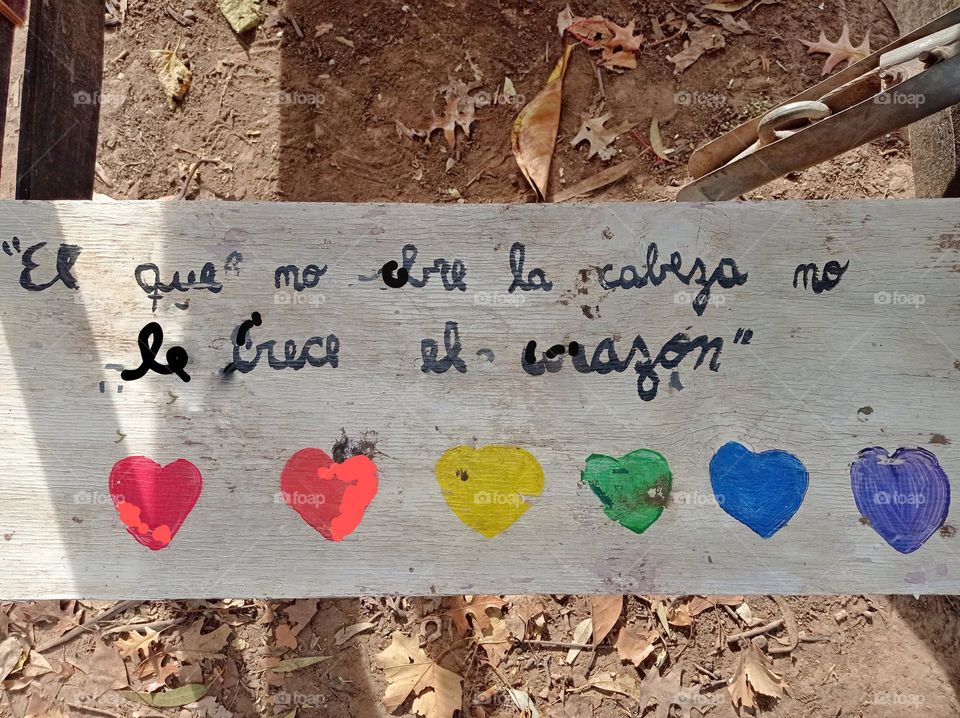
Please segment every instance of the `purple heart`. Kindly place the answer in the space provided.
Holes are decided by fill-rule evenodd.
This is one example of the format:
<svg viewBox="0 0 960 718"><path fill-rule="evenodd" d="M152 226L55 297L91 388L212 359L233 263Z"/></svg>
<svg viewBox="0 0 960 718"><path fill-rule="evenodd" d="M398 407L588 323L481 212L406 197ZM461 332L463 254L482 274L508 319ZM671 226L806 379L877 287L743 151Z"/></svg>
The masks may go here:
<svg viewBox="0 0 960 718"><path fill-rule="evenodd" d="M874 447L862 450L851 466L851 487L859 512L868 519L873 529L893 548L905 554L915 551L946 521L950 502L950 482L934 454L924 448L898 448L891 457L884 448Z"/></svg>

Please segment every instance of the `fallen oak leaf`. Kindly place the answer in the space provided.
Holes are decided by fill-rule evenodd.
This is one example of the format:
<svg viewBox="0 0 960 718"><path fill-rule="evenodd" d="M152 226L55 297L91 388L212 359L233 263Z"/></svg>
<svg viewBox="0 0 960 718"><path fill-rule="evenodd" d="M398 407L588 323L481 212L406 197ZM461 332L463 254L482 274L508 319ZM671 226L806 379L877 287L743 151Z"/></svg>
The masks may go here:
<svg viewBox="0 0 960 718"><path fill-rule="evenodd" d="M603 160L608 160L616 155L616 148L610 146L621 134L628 131L633 127L633 123L625 123L615 127L607 128L603 126L612 118L611 112L599 117L592 118L588 115L582 115L582 123L578 134L572 139L570 144L575 147L585 141L589 143L587 159L591 159L595 154Z"/></svg>
<svg viewBox="0 0 960 718"><path fill-rule="evenodd" d="M733 677L728 687L732 703L736 709L744 708L753 709L756 705L755 697L757 693L774 698L781 698L788 687L781 676L773 672L772 667L758 647L751 641L742 652Z"/></svg>
<svg viewBox="0 0 960 718"><path fill-rule="evenodd" d="M823 67L822 75L828 75L840 62L847 61L849 66L863 59L871 54L869 42L869 30L865 35L861 45L854 47L850 39L848 25L844 23L841 34L836 42L832 42L827 39L825 32L821 29L819 39L815 42L800 40L808 49L808 54L823 53L828 55Z"/></svg>
<svg viewBox="0 0 960 718"><path fill-rule="evenodd" d="M567 44L564 51L543 88L519 113L514 123L511 134L511 144L518 166L535 193L538 201L543 201L546 194L553 154L559 128L563 80L573 45Z"/></svg>
<svg viewBox="0 0 960 718"><path fill-rule="evenodd" d="M487 656L488 663L497 668L505 657L511 646L507 621L494 616L491 620L491 628L482 630L477 642L483 649Z"/></svg>
<svg viewBox="0 0 960 718"><path fill-rule="evenodd" d="M450 599L450 607L446 612L450 617L461 637L470 634L471 626L469 617L473 618L474 627L480 631L492 628L490 620L486 613L487 608L501 609L505 606L506 602L498 597L490 595L471 596L469 601L464 596L455 596Z"/></svg>
<svg viewBox="0 0 960 718"><path fill-rule="evenodd" d="M204 619L200 618L181 634L179 646L172 653L178 660L196 662L205 658L220 658L228 640L231 630L230 625L222 624L213 631L203 634L202 631Z"/></svg>
<svg viewBox="0 0 960 718"><path fill-rule="evenodd" d="M588 18L576 18L567 26L566 31L593 51L600 50L601 54L597 65L610 69L619 68L633 69L637 67L636 56L640 51L644 38L643 34L635 35L635 21L631 21L628 25L622 26L602 16L595 16Z"/></svg>
<svg viewBox="0 0 960 718"><path fill-rule="evenodd" d="M407 700L410 695L414 695L413 710L431 718L453 718L453 714L462 708L462 676L441 666L421 649L417 640L398 631L392 633L392 643L375 657L375 664L383 670L388 684L382 702L391 713Z"/></svg>
<svg viewBox="0 0 960 718"><path fill-rule="evenodd" d="M704 53L725 47L725 41L722 30L718 27L709 25L687 34L690 40L681 51L674 55L667 58L675 67L675 74L678 75L695 63Z"/></svg>
<svg viewBox="0 0 960 718"><path fill-rule="evenodd" d="M428 140L436 130L442 130L448 146L452 152L456 150L457 141L456 130L459 127L469 139L471 132L471 126L475 122L476 98L468 94L478 86L476 82L468 84L458 79L451 79L449 84L439 90L445 101L443 114L439 116L434 112L432 124L426 131L426 136Z"/></svg>
<svg viewBox="0 0 960 718"><path fill-rule="evenodd" d="M117 644L121 657L126 658L133 657L139 660L149 655L151 647L159 641L159 632L148 627L141 630L135 629L127 632L127 637L118 639Z"/></svg>
<svg viewBox="0 0 960 718"><path fill-rule="evenodd" d="M309 624L318 611L319 603L319 599L298 599L284 610L291 624L291 630L294 636L299 635L303 628Z"/></svg>
<svg viewBox="0 0 960 718"><path fill-rule="evenodd" d="M700 9L729 13L736 12L750 5L755 0L740 0L736 2L722 3L710 3L705 5Z"/></svg>

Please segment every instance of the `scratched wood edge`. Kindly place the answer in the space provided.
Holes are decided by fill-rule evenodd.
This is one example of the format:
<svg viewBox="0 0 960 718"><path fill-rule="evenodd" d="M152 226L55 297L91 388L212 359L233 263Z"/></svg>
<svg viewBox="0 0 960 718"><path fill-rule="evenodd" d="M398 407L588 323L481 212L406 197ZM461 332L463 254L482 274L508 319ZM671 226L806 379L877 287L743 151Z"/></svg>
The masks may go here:
<svg viewBox="0 0 960 718"><path fill-rule="evenodd" d="M0 593L6 598L102 597L143 599L221 595L269 596L510 592L817 593L878 591L898 593L955 593L958 587L956 554L933 542L911 556L899 556L862 525L854 562L832 560L837 548L850 549L849 528L834 536L828 517L836 513L849 523L852 503L848 479L841 471L809 493L799 514L767 544L715 508L693 521L672 507L646 534L637 537L605 519L591 493L575 486L577 467L547 481L550 492L512 528L492 540L477 538L449 512L431 475L408 476L404 494L384 475L379 497L351 541L326 543L289 511L281 520L264 519L259 528L272 533L264 547L229 544L231 536L248 537L243 524L273 510L224 490L214 475L205 486L206 509L226 509L227 515L192 515L170 549L152 554L124 534L111 505L64 516L37 515L38 497L8 473L12 462L38 476L24 448L25 428L14 425L0 436L0 454L9 468L0 484L0 534L10 524L37 542L23 544L20 535L0 542ZM204 254L204 244L222 250L224 232L256 226L246 246L269 254L259 272L283 256L305 261L326 242L356 244L359 254L346 269L359 270L396 253L411 236L432 247L449 247L449 256L525 238L531 256L544 256L550 229L580 224L570 239L551 248L571 270L594 258L578 241L596 242L604 227L615 227L612 257L640 244L620 236L647 222L647 238L694 255L735 256L778 216L779 225L755 251L787 269L799 258L824 262L831 240L874 262L880 279L933 266L923 285L934 296L956 296L956 273L934 260L937 235L960 233L960 205L946 200L911 201L740 203L689 205L465 206L149 203L0 203L0 228L49 242L65 237L122 265L128 282L85 297L93 306L103 298L125 303L118 322L127 341L144 320L143 297L130 275L134 262L157 255L172 266ZM929 427L955 428L955 378L945 381L926 360L937 348L905 341L913 365L905 389L865 387L877 412L900 420L913 416L890 408L928 380L933 388L916 394L929 402ZM702 465L726 431L717 427L728 406L720 403L695 424L685 417L688 407L652 407L656 417L635 423L637 435L662 424L650 449L666 444L668 458L690 451ZM794 452L805 441L785 435L798 425L815 441L818 407L829 409L829 398L815 397L817 407L788 415L744 410L739 439L777 443ZM45 336L44 329L10 320L14 308L27 318L37 314L36 302L64 302L64 296L30 297L15 285L16 268L0 264L0 316L7 341ZM917 443L914 432L888 426L886 436L848 420L863 436L826 443L824 452L878 444L891 448ZM858 318L827 311L804 294L802 311L785 307L791 321L806 316L810 330L826 331L836 317L846 322L837 329L852 332ZM685 393L706 403L744 379L729 356L730 380L692 374ZM942 315L894 315L892 327L909 335L917 316L941 318L951 340L960 337L955 304ZM50 436L94 435L95 411L53 424ZM183 318L201 325L222 320L223 304L198 302ZM561 458L586 430L567 431L560 420L548 453ZM109 460L76 477L77 487L102 491ZM626 395L630 410L645 410L619 381L596 389L604 400ZM147 384L141 396L155 410L168 403L166 383ZM653 551L669 527L669 539L633 574L618 575L638 552ZM525 411L520 384L498 389L510 411ZM798 568L798 556L823 568L825 580L814 588ZM327 421L317 445L326 450L342 420ZM823 346L793 349L808 364L824 353ZM249 308L241 298L233 298L231 324ZM730 307L748 317L764 314L748 303ZM621 297L604 302L604 310L619 319L616 302L632 303ZM173 459L188 446L173 442L163 461ZM904 583L910 572L930 574L928 582ZM10 416L10 393L2 393L0 415ZM698 321L688 308L672 311L692 324ZM794 370L803 366L785 353L776 356ZM214 567L228 567L217 583L207 575ZM491 412L477 426L505 418L502 412ZM868 293L878 286L858 279L855 288ZM320 425L324 417L312 410L302 414ZM854 410L862 398L855 392L845 400ZM83 544L99 530L111 538ZM508 443L531 445L529 432ZM955 480L959 468L954 457L947 471ZM303 315L293 315L284 327L300 325ZM850 378L837 372L835 383L843 388ZM339 569L325 558L329 553L345 563ZM597 323L596 336L610 331L610 324ZM502 250L484 271L504 262ZM2 347L3 365L10 364L10 348ZM392 530L388 545L374 536ZM414 456L398 440L400 457ZM276 491L266 480L255 491ZM648 318L664 327L670 316ZM589 426L606 431L601 417ZM566 275L558 289L574 286ZM403 559L423 547L416 561ZM468 438L469 420L458 425ZM242 511L231 519L234 500ZM240 438L228 448L248 446ZM558 411L567 420L578 412Z"/></svg>
<svg viewBox="0 0 960 718"><path fill-rule="evenodd" d="M104 13L101 4L87 0L33 0L30 4L29 33L26 47L17 169L16 198L24 200L89 200L93 195L98 137L103 64L104 30Z"/></svg>

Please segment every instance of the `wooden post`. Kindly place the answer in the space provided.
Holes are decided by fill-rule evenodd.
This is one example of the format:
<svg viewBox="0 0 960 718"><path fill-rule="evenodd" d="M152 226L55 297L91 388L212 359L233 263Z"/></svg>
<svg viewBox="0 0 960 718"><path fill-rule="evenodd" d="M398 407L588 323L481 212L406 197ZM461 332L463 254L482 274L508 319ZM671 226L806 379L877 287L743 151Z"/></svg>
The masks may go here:
<svg viewBox="0 0 960 718"><path fill-rule="evenodd" d="M95 173L104 33L104 10L102 4L88 0L34 0L30 9L29 34L26 53L16 193L18 199L88 199L92 197Z"/></svg>

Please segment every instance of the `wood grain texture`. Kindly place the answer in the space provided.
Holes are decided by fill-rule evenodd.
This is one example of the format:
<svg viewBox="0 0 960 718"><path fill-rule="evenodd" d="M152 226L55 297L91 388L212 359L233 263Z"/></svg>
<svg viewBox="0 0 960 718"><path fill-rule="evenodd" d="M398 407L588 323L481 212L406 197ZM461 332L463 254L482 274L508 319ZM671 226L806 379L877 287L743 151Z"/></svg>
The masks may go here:
<svg viewBox="0 0 960 718"><path fill-rule="evenodd" d="M17 172L17 198L27 200L90 199L93 195L103 66L104 9L102 4L88 0L35 0L30 3L29 34L26 50Z"/></svg>
<svg viewBox="0 0 960 718"><path fill-rule="evenodd" d="M120 598L465 593L956 593L960 587L960 538L935 535L915 553L901 556L861 521L850 489L850 464L863 447L921 446L932 450L955 485L960 473L960 300L960 204L946 200L905 201L525 206L452 206L220 203L1 203L0 240L50 244L36 251L34 280L48 281L57 244L79 245L76 292L58 284L38 293L20 287L21 258L0 253L0 593L2 599L81 596ZM327 541L278 498L281 468L294 453L310 446L329 452L343 428L352 437L375 430L380 489L356 530L340 542ZM544 469L544 492L515 524L490 539L468 528L445 504L433 466L449 448L462 445L511 444L530 452ZM764 541L720 509L711 492L708 465L715 451L727 441L794 453L810 472L806 498L791 522ZM126 534L106 490L113 463L138 454L165 464L187 458L203 472L203 492L170 547L152 553ZM567 363L557 372L529 377L519 366L524 344L578 341L591 351L603 337L615 337L622 357L639 333L655 352L677 332L724 338L718 371L681 362L675 383L663 368L657 398L641 401L634 371L580 374ZM580 475L591 452L620 456L642 447L665 455L674 476L672 497L659 520L639 536L608 519ZM702 317L691 309L693 291L672 277L656 288L603 290L596 267L642 264L649 241L658 242L662 261L679 251L687 268L700 256L710 270L726 256L749 274L744 286L714 291ZM265 365L225 380L218 371L231 360L234 331L255 310L264 322L250 332L255 342L338 335L340 366L274 370ZM465 261L467 290L447 292L434 277L421 289L357 281L400 255L407 242L419 248L418 268L440 257ZM189 351L191 382L155 374L125 384L108 364L138 366L137 332L152 319L164 326L164 348L176 343ZM160 301L157 311L133 277L137 264L155 262L164 281L213 261L222 292L192 291ZM421 339L441 340L445 321L458 321L467 373L426 374L421 369ZM510 247L524 242L527 271L539 266L554 283L552 292L525 291L522 302L508 301ZM851 262L839 286L820 295L791 284L799 263ZM274 286L278 265L329 265L317 287L298 294ZM233 251L243 253L238 276L223 267ZM733 343L739 328L753 330L751 345ZM480 348L494 351L494 362L476 355Z"/></svg>

